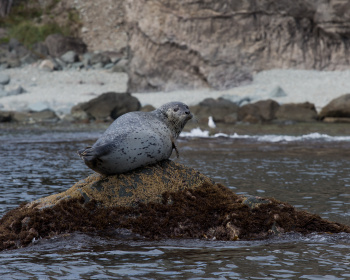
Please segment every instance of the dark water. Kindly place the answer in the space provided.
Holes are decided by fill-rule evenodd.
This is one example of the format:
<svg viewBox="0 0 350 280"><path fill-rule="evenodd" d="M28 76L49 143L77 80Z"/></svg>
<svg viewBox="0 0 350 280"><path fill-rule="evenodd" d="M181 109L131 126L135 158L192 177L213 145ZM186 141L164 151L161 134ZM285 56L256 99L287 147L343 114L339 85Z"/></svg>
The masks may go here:
<svg viewBox="0 0 350 280"><path fill-rule="evenodd" d="M0 279L350 279L350 234L316 234L305 236L290 234L263 241L243 241L227 242L192 240L173 240L151 241L122 230L109 233L87 235L77 233L38 243L25 249L0 252ZM325 218L350 225L350 140L337 141L317 139L272 142L253 139L233 139L221 137L208 139L181 138L179 142L180 162L195 168L239 193L273 197L290 203L298 208L316 213ZM1 130L0 135L0 216L22 203L65 190L91 173L76 156L76 150L92 143L101 132L58 131L54 132L39 130Z"/></svg>

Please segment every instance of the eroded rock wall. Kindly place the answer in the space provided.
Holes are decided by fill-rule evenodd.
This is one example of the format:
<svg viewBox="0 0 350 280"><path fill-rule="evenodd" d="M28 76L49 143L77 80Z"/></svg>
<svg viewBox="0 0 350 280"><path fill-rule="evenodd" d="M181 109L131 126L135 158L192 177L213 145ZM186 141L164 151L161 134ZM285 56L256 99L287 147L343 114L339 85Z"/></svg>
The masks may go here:
<svg viewBox="0 0 350 280"><path fill-rule="evenodd" d="M269 0L220 1L212 0L195 1L189 0L178 1L174 0L103 0L99 2L76 0L71 4L80 12L83 25L81 36L88 45L90 50L128 50L129 66L129 90L135 92L207 87L217 89L224 89L248 83L253 72L275 68L318 69L316 70L340 70L349 68L350 6L349 1L335 0L283 0L279 1Z"/></svg>

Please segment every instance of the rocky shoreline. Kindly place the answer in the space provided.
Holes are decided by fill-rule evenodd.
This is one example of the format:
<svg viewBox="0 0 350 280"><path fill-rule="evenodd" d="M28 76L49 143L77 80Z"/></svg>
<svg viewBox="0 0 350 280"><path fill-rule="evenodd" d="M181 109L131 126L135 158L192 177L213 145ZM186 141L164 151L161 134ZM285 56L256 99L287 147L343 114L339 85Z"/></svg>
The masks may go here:
<svg viewBox="0 0 350 280"><path fill-rule="evenodd" d="M212 98L207 98L203 100L196 105L190 106L190 110L195 115L198 125L207 126L210 128L215 128L219 125L254 124L288 124L304 122L350 123L350 94L345 94L333 100L324 107L318 113L314 104L308 102L300 103L292 103L280 104L274 100L270 99L250 103L248 98L242 98L236 102L220 97L216 99ZM129 93L120 93L111 91L102 94L85 102L81 102L71 107L70 112L61 117L44 102L38 102L31 105L29 109L22 111L4 110L0 110L0 123L14 122L27 124L36 123L56 123L63 122L80 123L103 122L110 122L125 113L138 110L149 111L156 109L151 105L141 106L141 102L134 96ZM0 74L0 78L5 76Z"/></svg>
<svg viewBox="0 0 350 280"><path fill-rule="evenodd" d="M27 49L15 39L11 39L0 60L0 68L4 69L0 75L0 122L35 123L52 123L69 122L73 123L110 122L123 113L140 110L149 111L167 102L177 100L187 103L196 117L199 125L208 127L209 116L213 121L208 128L223 125L227 126L239 124L266 124L270 123L285 124L303 122L350 123L350 96L346 91L346 81L350 73L338 71L343 79L337 82L343 86L339 88L330 83L334 92L329 89L326 95L319 89L337 73L294 70L275 70L258 73L253 80L252 84L223 91L216 91L205 89L186 91L147 93L128 93L128 74L126 73L128 61L126 54L111 52L88 52L86 46L80 39L54 34L31 50ZM300 88L300 83L310 92L306 96ZM295 84L296 90L292 92L291 85ZM318 90L310 91L312 86Z"/></svg>
<svg viewBox="0 0 350 280"><path fill-rule="evenodd" d="M177 100L187 103L201 126L208 125L209 116L213 121L210 125L210 129L222 124L228 126L244 123L253 124L260 123L264 124L268 123L287 124L297 122L350 122L350 97L347 93L350 71L323 72L299 70L275 70L259 72L255 75L251 84L226 90L217 91L206 88L184 91L140 93L128 93L130 78L127 72L129 61L128 52L89 52L86 45L81 39L55 34L48 36L44 42L38 43L30 50L13 38L6 44L1 44L0 61L0 122L35 123L84 122L109 122L124 113L138 110L149 111L167 102Z"/></svg>

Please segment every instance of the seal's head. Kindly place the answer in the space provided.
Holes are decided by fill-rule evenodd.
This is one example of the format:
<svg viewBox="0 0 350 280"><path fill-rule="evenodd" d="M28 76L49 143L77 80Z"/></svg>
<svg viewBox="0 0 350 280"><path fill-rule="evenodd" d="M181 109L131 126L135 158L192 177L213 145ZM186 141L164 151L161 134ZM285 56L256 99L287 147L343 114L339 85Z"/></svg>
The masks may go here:
<svg viewBox="0 0 350 280"><path fill-rule="evenodd" d="M189 109L189 107L185 104L181 102L171 102L163 105L156 110L156 114L161 117L174 132L174 136L177 138L181 132L188 120L192 119L193 116Z"/></svg>

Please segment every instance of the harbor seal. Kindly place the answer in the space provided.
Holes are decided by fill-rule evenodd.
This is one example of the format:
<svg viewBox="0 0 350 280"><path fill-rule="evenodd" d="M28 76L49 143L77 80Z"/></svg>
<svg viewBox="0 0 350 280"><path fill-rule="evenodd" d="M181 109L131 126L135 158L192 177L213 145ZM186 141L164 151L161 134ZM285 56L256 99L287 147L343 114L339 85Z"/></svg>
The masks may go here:
<svg viewBox="0 0 350 280"><path fill-rule="evenodd" d="M92 147L88 147L77 152L88 167L97 172L104 175L108 175L124 173L139 167L155 163L167 159L171 156L173 149L178 153L175 142L185 125L193 116L187 105L181 102L171 102L163 105L157 109L151 112L130 112L121 116L114 121Z"/></svg>

